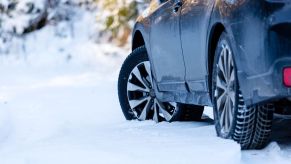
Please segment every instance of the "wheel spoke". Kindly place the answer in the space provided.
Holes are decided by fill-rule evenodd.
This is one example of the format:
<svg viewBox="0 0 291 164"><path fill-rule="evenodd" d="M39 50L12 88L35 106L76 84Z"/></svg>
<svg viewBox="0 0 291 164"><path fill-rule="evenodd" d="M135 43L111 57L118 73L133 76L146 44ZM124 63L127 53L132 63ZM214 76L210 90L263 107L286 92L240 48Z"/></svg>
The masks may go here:
<svg viewBox="0 0 291 164"><path fill-rule="evenodd" d="M128 82L127 89L129 91L136 91L149 92L149 89L146 88L146 89L139 86L130 82Z"/></svg>
<svg viewBox="0 0 291 164"><path fill-rule="evenodd" d="M228 80L229 76L228 60L227 49L227 48L225 45L223 52L224 50L223 54L224 66L225 76L225 80Z"/></svg>
<svg viewBox="0 0 291 164"><path fill-rule="evenodd" d="M149 100L148 100L144 108L143 108L141 113L139 117L139 120L143 121L147 119L147 116L150 109L152 105L151 101Z"/></svg>
<svg viewBox="0 0 291 164"><path fill-rule="evenodd" d="M141 83L143 84L141 85L145 85L143 86L147 88L145 89L149 89L147 85L144 81L142 76L137 66L135 69L134 67L134 70L132 72L133 76L134 74L135 76L140 82Z"/></svg>
<svg viewBox="0 0 291 164"><path fill-rule="evenodd" d="M217 106L218 110L220 110L222 106L222 104L223 106L225 102L225 98L226 96L224 91L223 94L218 97L217 100Z"/></svg>
<svg viewBox="0 0 291 164"><path fill-rule="evenodd" d="M224 105L220 116L220 122L221 128L224 128L225 126L225 119L226 115L225 104L222 105Z"/></svg>
<svg viewBox="0 0 291 164"><path fill-rule="evenodd" d="M177 103L175 102L168 102L169 104L170 105L175 108L177 107Z"/></svg>
<svg viewBox="0 0 291 164"><path fill-rule="evenodd" d="M221 78L220 79L218 75L217 77L216 84L218 88L223 89L225 92L226 90L226 84Z"/></svg>
<svg viewBox="0 0 291 164"><path fill-rule="evenodd" d="M159 121L159 112L157 106L157 104L154 104L154 108L153 106L154 112L153 119L157 124Z"/></svg>
<svg viewBox="0 0 291 164"><path fill-rule="evenodd" d="M152 76L150 64L149 62L145 63L144 62L144 66L149 78L149 82L152 83Z"/></svg>
<svg viewBox="0 0 291 164"><path fill-rule="evenodd" d="M218 65L218 67L220 71L221 71L224 78L226 77L226 74L225 69L223 65L222 59L219 60ZM220 58L223 58L222 57L223 53L222 51L221 56Z"/></svg>
<svg viewBox="0 0 291 164"><path fill-rule="evenodd" d="M148 96L144 96L146 97L143 97L139 99L129 100L129 102L131 109L133 109L140 105L146 101L149 101L150 98Z"/></svg>
<svg viewBox="0 0 291 164"><path fill-rule="evenodd" d="M235 80L235 76L233 68L230 74L229 82L234 82Z"/></svg>
<svg viewBox="0 0 291 164"><path fill-rule="evenodd" d="M229 109L229 98L227 98L225 105L225 132L228 132L229 130L230 125L230 121L229 118L230 120Z"/></svg>
<svg viewBox="0 0 291 164"><path fill-rule="evenodd" d="M172 115L164 108L162 104L160 104L160 103L157 99L156 102L157 106L158 104L159 109L163 115L166 120L166 121L170 121L172 117Z"/></svg>

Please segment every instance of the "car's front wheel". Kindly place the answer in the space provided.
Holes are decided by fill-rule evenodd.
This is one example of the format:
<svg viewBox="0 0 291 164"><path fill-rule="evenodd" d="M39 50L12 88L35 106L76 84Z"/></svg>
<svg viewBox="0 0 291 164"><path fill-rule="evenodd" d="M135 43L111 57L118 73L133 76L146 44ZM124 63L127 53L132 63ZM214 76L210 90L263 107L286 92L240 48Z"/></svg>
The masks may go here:
<svg viewBox="0 0 291 164"><path fill-rule="evenodd" d="M215 54L212 77L212 95L214 114L216 131L218 136L225 138L232 139L236 141L240 144L242 149L259 149L264 147L267 143L271 132L271 128L274 108L272 104L259 105L250 107L246 107L238 82L236 65L234 59L232 46L228 35L224 32L221 36L216 49Z"/></svg>
<svg viewBox="0 0 291 164"><path fill-rule="evenodd" d="M127 58L122 66L119 76L118 83L118 94L120 103L123 113L127 120L137 119L141 121L148 120L153 120L157 122L164 121L172 122L173 121L196 120L200 119L203 113L204 108L203 106L187 105L182 104L173 102L162 102L156 97L151 68L151 65L148 58L147 53L145 45L134 50Z"/></svg>

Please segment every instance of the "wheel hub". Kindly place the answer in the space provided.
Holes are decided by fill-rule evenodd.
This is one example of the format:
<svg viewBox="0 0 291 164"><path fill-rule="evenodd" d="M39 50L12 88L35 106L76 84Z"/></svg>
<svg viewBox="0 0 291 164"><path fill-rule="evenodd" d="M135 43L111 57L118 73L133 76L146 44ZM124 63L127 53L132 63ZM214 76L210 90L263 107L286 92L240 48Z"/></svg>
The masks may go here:
<svg viewBox="0 0 291 164"><path fill-rule="evenodd" d="M151 89L149 93L149 96L152 98L156 98L156 95L154 89Z"/></svg>
<svg viewBox="0 0 291 164"><path fill-rule="evenodd" d="M226 92L224 92L228 95L231 93L229 92L234 92L234 90L233 86L228 85L226 88Z"/></svg>

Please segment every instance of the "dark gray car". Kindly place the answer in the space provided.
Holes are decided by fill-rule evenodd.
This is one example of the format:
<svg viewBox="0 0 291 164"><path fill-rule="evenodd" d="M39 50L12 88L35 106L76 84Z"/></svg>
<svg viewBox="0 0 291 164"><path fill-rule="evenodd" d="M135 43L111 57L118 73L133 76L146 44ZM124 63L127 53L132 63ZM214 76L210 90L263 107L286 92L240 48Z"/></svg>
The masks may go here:
<svg viewBox="0 0 291 164"><path fill-rule="evenodd" d="M150 5L138 19L133 30L132 52L125 61L120 72L118 87L120 104L126 119L165 121L177 121L200 120L205 106L213 106L217 136L234 140L241 144L242 149L258 149L263 147L267 144L271 131L273 112L284 114L290 113L291 82L291 2L286 0L161 0L153 0Z"/></svg>

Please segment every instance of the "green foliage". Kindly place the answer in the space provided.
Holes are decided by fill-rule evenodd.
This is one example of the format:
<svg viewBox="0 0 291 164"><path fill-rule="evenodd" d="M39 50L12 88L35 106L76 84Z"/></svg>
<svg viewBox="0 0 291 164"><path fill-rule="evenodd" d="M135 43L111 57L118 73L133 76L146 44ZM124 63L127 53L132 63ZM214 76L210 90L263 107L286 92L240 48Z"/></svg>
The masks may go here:
<svg viewBox="0 0 291 164"><path fill-rule="evenodd" d="M98 17L102 19L103 19L104 25L104 31L109 32L111 36L110 40L115 40L117 41L119 45L123 45L126 43L127 39L130 34L133 22L137 17L139 13L138 8L138 2L134 0L128 1L130 0L106 0L102 2L100 0L99 2L102 15Z"/></svg>
<svg viewBox="0 0 291 164"><path fill-rule="evenodd" d="M108 29L113 25L114 21L114 16L108 16L106 20L106 29Z"/></svg>

